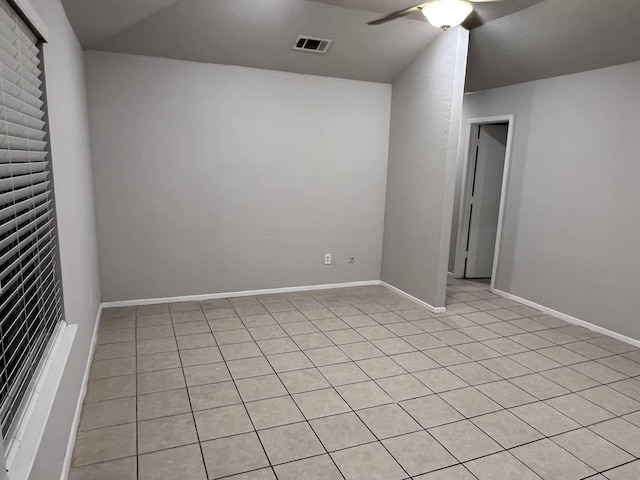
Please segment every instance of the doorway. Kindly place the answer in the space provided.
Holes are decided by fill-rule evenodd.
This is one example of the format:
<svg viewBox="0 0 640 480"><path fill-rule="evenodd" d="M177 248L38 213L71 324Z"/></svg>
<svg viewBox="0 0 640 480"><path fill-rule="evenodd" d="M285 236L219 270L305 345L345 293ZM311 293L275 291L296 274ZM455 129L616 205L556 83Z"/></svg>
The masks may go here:
<svg viewBox="0 0 640 480"><path fill-rule="evenodd" d="M490 282L493 289L497 270L502 221L510 156L513 121L513 116L473 119L469 121L467 150L463 164L458 223L454 269L454 277Z"/></svg>

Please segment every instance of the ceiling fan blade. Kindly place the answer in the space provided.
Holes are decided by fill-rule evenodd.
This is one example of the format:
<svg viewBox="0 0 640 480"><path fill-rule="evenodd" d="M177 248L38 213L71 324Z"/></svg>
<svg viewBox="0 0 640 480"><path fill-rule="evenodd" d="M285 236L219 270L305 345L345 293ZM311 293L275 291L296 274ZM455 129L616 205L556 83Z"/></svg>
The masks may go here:
<svg viewBox="0 0 640 480"><path fill-rule="evenodd" d="M475 8L466 18L461 25L464 28L470 31L483 25L484 23L481 17Z"/></svg>
<svg viewBox="0 0 640 480"><path fill-rule="evenodd" d="M461 25L468 30L472 30L482 26L486 23L515 13L533 6L540 3L545 0L512 0L508 1L496 0L470 0L475 3L473 11Z"/></svg>
<svg viewBox="0 0 640 480"><path fill-rule="evenodd" d="M425 4L421 4L416 6L415 6L396 11L389 14L384 17L368 22L366 23L369 25L379 25L408 15L414 12L420 11Z"/></svg>

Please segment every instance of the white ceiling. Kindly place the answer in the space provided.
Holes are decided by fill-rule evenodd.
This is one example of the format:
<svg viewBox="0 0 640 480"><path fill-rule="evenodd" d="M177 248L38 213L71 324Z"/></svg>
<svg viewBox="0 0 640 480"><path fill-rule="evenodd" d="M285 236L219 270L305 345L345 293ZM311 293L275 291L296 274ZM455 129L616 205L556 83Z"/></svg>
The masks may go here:
<svg viewBox="0 0 640 480"><path fill-rule="evenodd" d="M69 18L84 48L213 63L226 64L390 83L440 31L432 27L418 14L379 26L367 26L366 22L392 11L416 4L414 0L69 0L63 0ZM640 0L504 0L498 3L476 5L477 10L490 22L472 31L466 90L473 91L640 60ZM299 33L333 39L334 43L326 55L292 51L292 46ZM503 15L506 10L521 10L497 20L491 17Z"/></svg>
<svg viewBox="0 0 640 480"><path fill-rule="evenodd" d="M429 0L311 0L311 1L365 11L378 13L382 16L391 12L414 6L418 4L427 2ZM544 0L469 0L474 2L474 8L481 16L484 21L489 21L503 16L529 7ZM416 12L405 18L427 22L420 12Z"/></svg>
<svg viewBox="0 0 640 480"><path fill-rule="evenodd" d="M93 49L212 63L238 65L251 67L380 82L391 82L440 31L423 21L405 20L380 27L367 26L366 22L377 17L375 13L300 0L181 0L135 23L98 41L83 42L84 46ZM298 34L334 39L334 43L325 55L291 50ZM100 17L89 15L92 3L108 3L103 0L82 0L83 4L74 14L69 13L72 23L102 24ZM106 31L101 25L97 30ZM72 6L65 4L70 11Z"/></svg>
<svg viewBox="0 0 640 480"><path fill-rule="evenodd" d="M472 31L471 36L466 91L473 91L519 83L600 68L640 60L640 0L546 0L523 11L488 23L482 27Z"/></svg>
<svg viewBox="0 0 640 480"><path fill-rule="evenodd" d="M84 47L88 47L100 40L108 37L163 9L180 0L63 0L66 12L77 36Z"/></svg>

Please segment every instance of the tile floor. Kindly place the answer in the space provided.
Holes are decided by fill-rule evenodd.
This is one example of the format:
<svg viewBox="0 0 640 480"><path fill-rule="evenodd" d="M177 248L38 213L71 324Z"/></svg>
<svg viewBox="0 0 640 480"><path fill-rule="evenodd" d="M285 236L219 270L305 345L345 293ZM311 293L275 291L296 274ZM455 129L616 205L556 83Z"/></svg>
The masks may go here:
<svg viewBox="0 0 640 480"><path fill-rule="evenodd" d="M434 315L381 287L365 287L176 304L110 309L104 312L72 464L71 480L200 480L224 478L240 480L385 480L560 479L637 480L640 474L640 349L542 314L537 310L491 294L485 283L450 280L447 315Z"/></svg>

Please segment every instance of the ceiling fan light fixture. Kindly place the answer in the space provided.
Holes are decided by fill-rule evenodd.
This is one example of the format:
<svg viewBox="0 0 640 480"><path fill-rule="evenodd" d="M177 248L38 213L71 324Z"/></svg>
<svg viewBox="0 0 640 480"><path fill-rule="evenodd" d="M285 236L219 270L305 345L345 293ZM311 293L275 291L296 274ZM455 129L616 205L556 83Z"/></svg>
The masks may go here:
<svg viewBox="0 0 640 480"><path fill-rule="evenodd" d="M462 0L437 0L422 7L422 13L433 26L446 30L461 24L472 11L473 7L469 2Z"/></svg>

